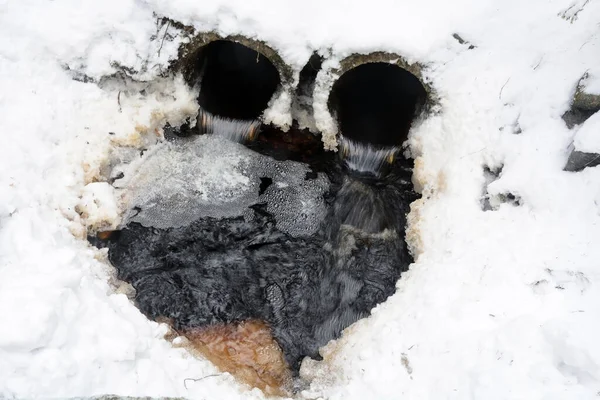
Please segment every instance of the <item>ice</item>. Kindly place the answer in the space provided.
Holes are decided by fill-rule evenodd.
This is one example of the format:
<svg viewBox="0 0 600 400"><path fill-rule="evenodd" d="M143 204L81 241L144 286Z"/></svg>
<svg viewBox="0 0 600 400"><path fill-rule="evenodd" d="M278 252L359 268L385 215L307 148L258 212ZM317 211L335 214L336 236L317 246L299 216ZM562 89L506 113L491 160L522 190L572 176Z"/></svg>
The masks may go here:
<svg viewBox="0 0 600 400"><path fill-rule="evenodd" d="M326 210L323 198L323 194L329 187L329 181L323 174L319 174L316 179L304 181L298 184L281 186L277 183L271 185L261 197L261 200L267 201L267 211L273 214L276 220L276 226L281 230L295 237L302 236L308 236L317 231L325 217Z"/></svg>
<svg viewBox="0 0 600 400"><path fill-rule="evenodd" d="M126 171L124 178L116 182L117 186L124 189L123 198L125 212L123 224L133 221L149 226L162 228L185 225L200 217L227 217L240 215L243 210L255 200L258 187L245 173L250 157L240 146L225 139L200 136L197 140L173 143L163 143L150 151L140 167L130 177Z"/></svg>
<svg viewBox="0 0 600 400"><path fill-rule="evenodd" d="M240 144L226 138L226 134L207 134L187 140L163 143L149 150L138 168L125 172L125 176L114 184L121 188L124 213L122 226L132 221L158 228L181 227L189 224L198 218L209 217L217 218L243 216L250 205L267 202L267 209L275 217L278 228L294 236L310 235L316 231L325 214L323 195L329 186L329 180L321 173L313 180L304 180L310 169L305 164L289 161L279 162L250 150ZM263 194L258 193L262 178L270 178L273 182Z"/></svg>

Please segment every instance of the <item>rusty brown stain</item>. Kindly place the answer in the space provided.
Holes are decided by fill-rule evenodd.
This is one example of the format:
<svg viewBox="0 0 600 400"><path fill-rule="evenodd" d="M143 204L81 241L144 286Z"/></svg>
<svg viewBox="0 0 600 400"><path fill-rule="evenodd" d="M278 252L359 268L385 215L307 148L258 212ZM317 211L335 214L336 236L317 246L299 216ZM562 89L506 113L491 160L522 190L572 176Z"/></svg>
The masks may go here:
<svg viewBox="0 0 600 400"><path fill-rule="evenodd" d="M98 232L97 235L98 239L102 240L106 240L110 239L110 238L114 232L115 231L101 231L103 232Z"/></svg>
<svg viewBox="0 0 600 400"><path fill-rule="evenodd" d="M261 389L267 395L285 396L290 394L288 388L291 382L291 372L284 358L282 350L272 336L270 328L263 321L252 320L236 324L222 324L206 327L189 329L181 332L189 341L188 346L193 353L198 353L210 361L221 371L230 373L239 380L253 387Z"/></svg>

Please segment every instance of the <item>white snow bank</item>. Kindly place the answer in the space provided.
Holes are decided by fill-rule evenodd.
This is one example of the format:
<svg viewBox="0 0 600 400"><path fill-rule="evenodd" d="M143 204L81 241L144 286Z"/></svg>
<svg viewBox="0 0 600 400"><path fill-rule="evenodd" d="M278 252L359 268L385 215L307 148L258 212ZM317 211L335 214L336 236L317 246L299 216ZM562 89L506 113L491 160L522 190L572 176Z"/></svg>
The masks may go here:
<svg viewBox="0 0 600 400"><path fill-rule="evenodd" d="M151 0L148 3L161 15L167 15L202 31L215 30L224 35L242 33L265 41L275 48L287 63L299 69L305 65L313 50L317 49L325 53L329 50L341 56L346 56L355 51L364 52L386 49L400 52L412 61L422 59L434 49L444 44L449 36L465 22L482 16L484 11L493 9L495 3L491 1L458 0L449 5L435 0L397 2L392 0L356 1L331 1L325 4L318 0L291 2L264 0L249 2L242 0L214 0L202 3L188 0L178 0L166 2Z"/></svg>

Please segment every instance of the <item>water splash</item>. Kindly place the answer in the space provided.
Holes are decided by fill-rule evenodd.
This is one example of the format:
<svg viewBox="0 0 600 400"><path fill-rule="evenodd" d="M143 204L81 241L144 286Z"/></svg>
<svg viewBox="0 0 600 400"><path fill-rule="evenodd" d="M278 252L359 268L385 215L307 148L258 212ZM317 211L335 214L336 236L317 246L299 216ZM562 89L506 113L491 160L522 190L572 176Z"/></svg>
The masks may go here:
<svg viewBox="0 0 600 400"><path fill-rule="evenodd" d="M212 134L226 138L231 141L238 143L243 143L254 140L258 134L261 123L259 120L241 120L233 119L212 114L200 108L198 118L198 122L200 134Z"/></svg>
<svg viewBox="0 0 600 400"><path fill-rule="evenodd" d="M402 232L404 223L402 216L406 213L406 204L399 184L395 181L393 185L383 184L376 185L346 176L339 191L333 204L333 212L329 226L330 236L336 236L342 226L352 227L367 234L380 234L387 230L391 232Z"/></svg>
<svg viewBox="0 0 600 400"><path fill-rule="evenodd" d="M390 147L376 148L369 144L354 141L341 135L339 140L340 144L340 153L343 161L350 170L361 173L370 173L378 177L382 174L386 166L393 163L395 157L399 150L399 147Z"/></svg>

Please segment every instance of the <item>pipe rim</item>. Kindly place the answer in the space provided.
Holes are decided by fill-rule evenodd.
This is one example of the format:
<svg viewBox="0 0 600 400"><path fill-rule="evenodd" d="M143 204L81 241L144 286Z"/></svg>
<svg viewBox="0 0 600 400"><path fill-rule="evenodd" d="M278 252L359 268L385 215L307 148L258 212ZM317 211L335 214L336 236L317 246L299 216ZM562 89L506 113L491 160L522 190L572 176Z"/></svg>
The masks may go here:
<svg viewBox="0 0 600 400"><path fill-rule="evenodd" d="M425 98L420 110L414 117L413 121L425 118L431 114L434 105L438 104L438 99L434 89L424 76L425 65L417 62L410 63L399 54L382 51L376 51L369 53L354 53L342 59L336 67L323 68L319 73L316 79L315 93L313 93L313 110L318 131L322 133L322 140L326 149L336 151L338 146L339 128L337 120L333 116L330 106L331 92L335 84L345 73L362 65L372 63L389 63L407 71L416 77L425 90ZM321 91L321 95L315 95L317 91Z"/></svg>

